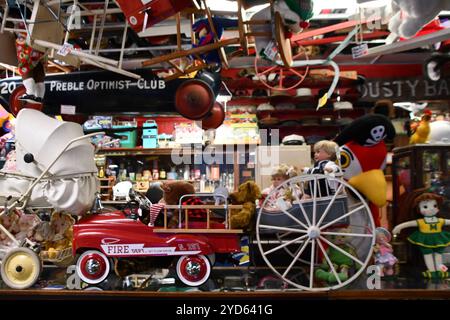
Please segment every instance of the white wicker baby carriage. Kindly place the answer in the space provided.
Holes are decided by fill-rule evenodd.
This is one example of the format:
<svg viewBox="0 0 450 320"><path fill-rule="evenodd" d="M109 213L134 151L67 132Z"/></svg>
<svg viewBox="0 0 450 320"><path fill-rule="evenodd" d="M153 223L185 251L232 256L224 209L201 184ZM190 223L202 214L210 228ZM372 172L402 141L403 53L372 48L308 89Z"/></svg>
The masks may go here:
<svg viewBox="0 0 450 320"><path fill-rule="evenodd" d="M75 215L80 215L87 211L93 204L98 186L97 171L94 160L94 148L89 141L90 135L83 135L82 127L75 123L59 121L33 109L24 109L19 112L16 122L16 149L17 167L15 172L0 172L0 202L4 207L0 215L8 215L14 209L30 209L49 208ZM13 247L1 253L1 275L4 282L10 287L17 289L28 288L36 282L42 269L42 261L34 250L34 243L26 239L20 242L0 223L0 228L13 242Z"/></svg>

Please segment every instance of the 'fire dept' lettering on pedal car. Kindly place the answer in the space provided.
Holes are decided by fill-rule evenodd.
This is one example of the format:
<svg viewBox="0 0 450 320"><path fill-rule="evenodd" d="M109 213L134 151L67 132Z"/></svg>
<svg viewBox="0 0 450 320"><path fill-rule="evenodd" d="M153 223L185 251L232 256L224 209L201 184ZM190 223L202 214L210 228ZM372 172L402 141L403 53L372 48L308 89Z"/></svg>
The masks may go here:
<svg viewBox="0 0 450 320"><path fill-rule="evenodd" d="M144 244L102 244L101 247L104 252L109 256L131 256L152 255L157 256L188 255L193 255L201 253L199 250L195 251L176 251L176 247L144 247Z"/></svg>

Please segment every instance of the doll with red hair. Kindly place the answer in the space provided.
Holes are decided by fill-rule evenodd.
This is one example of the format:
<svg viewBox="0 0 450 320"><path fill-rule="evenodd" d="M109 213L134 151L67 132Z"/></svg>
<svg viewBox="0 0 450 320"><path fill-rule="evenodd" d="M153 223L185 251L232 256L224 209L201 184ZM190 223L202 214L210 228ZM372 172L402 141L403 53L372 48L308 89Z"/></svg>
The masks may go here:
<svg viewBox="0 0 450 320"><path fill-rule="evenodd" d="M439 212L439 208L443 201L442 197L432 193L425 193L414 199L414 207L423 217L419 219L405 222L396 226L393 230L394 235L399 234L403 229L417 226L418 230L414 232L408 237L408 241L418 246L423 255L427 270L421 274L426 278L448 278L447 267L443 264L442 255L446 247L450 245L450 233L444 230L443 227L450 224L450 219L445 219L437 217L437 213Z"/></svg>

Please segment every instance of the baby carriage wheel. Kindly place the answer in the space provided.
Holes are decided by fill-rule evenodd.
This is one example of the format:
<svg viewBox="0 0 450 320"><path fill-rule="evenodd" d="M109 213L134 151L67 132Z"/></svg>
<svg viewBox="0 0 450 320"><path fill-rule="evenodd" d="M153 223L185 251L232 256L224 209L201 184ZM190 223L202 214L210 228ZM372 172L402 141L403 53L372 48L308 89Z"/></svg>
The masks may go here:
<svg viewBox="0 0 450 320"><path fill-rule="evenodd" d="M25 289L34 285L38 279L42 269L41 261L36 253L28 248L20 247L10 250L3 259L1 267L1 277L7 286L14 289Z"/></svg>

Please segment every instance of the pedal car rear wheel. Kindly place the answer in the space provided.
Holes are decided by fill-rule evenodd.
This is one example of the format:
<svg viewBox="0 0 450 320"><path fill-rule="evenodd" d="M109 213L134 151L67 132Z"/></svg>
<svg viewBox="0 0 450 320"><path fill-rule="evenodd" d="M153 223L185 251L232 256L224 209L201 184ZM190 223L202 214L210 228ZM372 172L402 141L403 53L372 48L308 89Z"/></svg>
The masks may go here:
<svg viewBox="0 0 450 320"><path fill-rule="evenodd" d="M209 260L206 256L202 255L191 255L189 256L181 256L177 262L176 271L178 278L185 284L189 286L199 286L206 282L210 276L211 268L211 264Z"/></svg>
<svg viewBox="0 0 450 320"><path fill-rule="evenodd" d="M77 261L76 270L77 274L83 282L90 284L96 284L100 283L106 279L111 269L109 260L104 254L99 251L95 250L90 250L81 254Z"/></svg>
<svg viewBox="0 0 450 320"><path fill-rule="evenodd" d="M20 247L11 250L6 254L2 261L1 270L1 277L7 286L14 289L25 289L34 285L38 279L42 269L41 261L36 253L28 248Z"/></svg>

